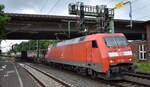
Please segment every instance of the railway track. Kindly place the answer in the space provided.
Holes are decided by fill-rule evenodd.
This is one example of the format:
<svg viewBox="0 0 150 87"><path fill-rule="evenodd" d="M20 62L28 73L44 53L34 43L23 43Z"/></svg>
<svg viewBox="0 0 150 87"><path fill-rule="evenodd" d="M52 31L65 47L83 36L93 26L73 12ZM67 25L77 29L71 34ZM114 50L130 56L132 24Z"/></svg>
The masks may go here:
<svg viewBox="0 0 150 87"><path fill-rule="evenodd" d="M125 73L125 75L136 77L137 77L150 80L150 74L142 72L137 72L133 73Z"/></svg>
<svg viewBox="0 0 150 87"><path fill-rule="evenodd" d="M129 75L127 75L125 76L125 80L119 81L107 81L99 79L92 80L91 81L89 76L75 75L78 77L74 77L73 75L69 75L70 73L76 74L78 73L64 71L62 71L66 73L61 74L63 73L59 73L55 72L57 73L56 77L55 74L51 73L53 74L51 75L57 79L59 78L63 79L63 82L62 84L64 84L65 81L65 85L57 86L57 87L150 87L150 82L149 82L150 80L146 79L143 78L145 77L141 77L141 78ZM47 68L49 71L48 67L49 69L49 66L42 65L26 64L24 66L32 68L42 73L46 74L46 76L50 74L50 73L47 72L46 69L43 68ZM66 77L66 78L59 77L58 74L60 74ZM91 84L95 84L95 86L92 85L92 86L91 85ZM69 81L66 80L67 77ZM62 80L60 80L61 82L62 82ZM60 83L59 80L58 83ZM70 83L70 85L67 84ZM29 71L31 71L30 69ZM69 76L67 76L68 74ZM46 87L45 85L44 87Z"/></svg>
<svg viewBox="0 0 150 87"><path fill-rule="evenodd" d="M88 78L90 77L84 77L86 76L78 75L77 73L71 72L67 72L69 71L65 72L65 75L64 73L62 70L63 74L62 73L54 72L58 74L57 75L59 74L60 76L63 75L65 77L66 77L66 78L63 78L62 78L58 76L58 77L53 74L54 76L54 77L63 79L63 81L66 81L64 82L68 84L69 83L72 83L68 86L72 87L116 87L118 86L107 84L109 83L101 83L103 81L96 81L92 79ZM39 66L37 67L36 68L34 64L28 64L26 65L34 68L36 69L41 71L39 72L45 72L46 74L50 74L44 69L42 69L44 66L44 68L47 67L45 68L50 68L49 66L45 66L40 64L42 67L42 68L39 68ZM77 77L72 76L72 74L71 73L75 74L75 76L79 76ZM67 75L70 74L69 76L71 78L68 78L68 76ZM70 81L68 81L65 79L67 78L68 80ZM87 81L84 80L85 78L86 80ZM74 79L71 79L72 78ZM77 79L79 80L76 80ZM98 84L95 84L96 83ZM100 83L100 86L99 85Z"/></svg>
<svg viewBox="0 0 150 87"><path fill-rule="evenodd" d="M115 86L116 87L149 87L144 85L143 85L131 82L125 81L113 81L115 82L111 82L110 84Z"/></svg>
<svg viewBox="0 0 150 87"><path fill-rule="evenodd" d="M149 73L137 72L135 73L125 73L124 76L125 74L124 79L125 81L129 82L140 85L144 87L150 87L150 74Z"/></svg>
<svg viewBox="0 0 150 87"><path fill-rule="evenodd" d="M137 74L141 74L150 76L150 72L142 72L136 71Z"/></svg>
<svg viewBox="0 0 150 87"><path fill-rule="evenodd" d="M74 86L58 78L54 76L39 69L35 67L28 64L20 64L30 75L31 76L36 80L41 87L74 87Z"/></svg>

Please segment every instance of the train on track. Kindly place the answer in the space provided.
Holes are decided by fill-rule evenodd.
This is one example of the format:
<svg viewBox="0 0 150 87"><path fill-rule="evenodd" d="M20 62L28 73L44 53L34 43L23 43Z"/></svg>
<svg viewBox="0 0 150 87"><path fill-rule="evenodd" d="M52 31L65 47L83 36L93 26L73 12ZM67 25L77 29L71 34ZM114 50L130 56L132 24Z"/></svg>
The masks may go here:
<svg viewBox="0 0 150 87"><path fill-rule="evenodd" d="M114 34L94 34L81 37L73 39L60 42L56 43L58 44L49 45L48 48L47 52L45 51L41 51L40 53L40 57L42 57L38 59L38 61L46 63L48 63L53 66L61 67L61 69L67 68L67 69L75 71L79 73L82 73L90 75L93 78L98 77L103 78L107 80L119 80L123 78L122 73L125 72L134 72L135 68L135 67L133 64L133 59L134 57L131 48L128 44L126 37L121 33L118 33ZM27 55L30 58L36 59L37 58L33 58L36 56L37 52L32 52L28 51L22 55L24 57L23 55Z"/></svg>

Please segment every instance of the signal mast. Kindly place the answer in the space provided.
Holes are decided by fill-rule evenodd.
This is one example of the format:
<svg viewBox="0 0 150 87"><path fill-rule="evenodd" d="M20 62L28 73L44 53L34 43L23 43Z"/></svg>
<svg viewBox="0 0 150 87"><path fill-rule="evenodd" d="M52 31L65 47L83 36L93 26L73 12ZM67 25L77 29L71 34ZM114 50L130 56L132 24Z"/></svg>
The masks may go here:
<svg viewBox="0 0 150 87"><path fill-rule="evenodd" d="M76 2L78 3L73 4L75 3L70 3L69 6L69 14L75 15L79 15L80 17L80 31L83 33L88 33L86 32L91 33L89 32L96 33L114 33L114 9L110 8L106 8L108 7L105 5L95 5L97 6L84 5L83 2ZM93 31L95 32L87 30L85 23L85 16L97 17L96 18L96 29Z"/></svg>

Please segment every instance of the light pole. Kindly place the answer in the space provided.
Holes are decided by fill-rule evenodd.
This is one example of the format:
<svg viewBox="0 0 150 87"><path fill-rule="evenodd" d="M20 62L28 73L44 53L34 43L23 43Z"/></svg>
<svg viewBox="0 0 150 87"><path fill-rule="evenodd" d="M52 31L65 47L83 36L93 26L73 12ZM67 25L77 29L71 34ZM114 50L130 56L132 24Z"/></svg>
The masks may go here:
<svg viewBox="0 0 150 87"><path fill-rule="evenodd" d="M130 27L132 28L133 27L132 18L132 3L133 2L129 1L130 7Z"/></svg>
<svg viewBox="0 0 150 87"><path fill-rule="evenodd" d="M128 25L132 30L133 25L132 16L132 2L130 1L123 3L125 4L129 4L130 8L130 14L129 12L130 21L130 25Z"/></svg>
<svg viewBox="0 0 150 87"><path fill-rule="evenodd" d="M39 40L37 40L37 58L39 58Z"/></svg>

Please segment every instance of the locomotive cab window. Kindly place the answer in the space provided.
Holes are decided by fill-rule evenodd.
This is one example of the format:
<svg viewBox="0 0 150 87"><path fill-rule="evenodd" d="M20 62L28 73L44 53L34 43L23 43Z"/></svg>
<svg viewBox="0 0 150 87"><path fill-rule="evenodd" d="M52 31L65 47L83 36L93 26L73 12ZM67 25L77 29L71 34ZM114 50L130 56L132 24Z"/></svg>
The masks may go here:
<svg viewBox="0 0 150 87"><path fill-rule="evenodd" d="M125 37L121 36L110 37L108 36L109 37L104 37L105 42L108 47L115 46L127 46L128 45L127 40Z"/></svg>
<svg viewBox="0 0 150 87"><path fill-rule="evenodd" d="M98 48L98 46L96 40L93 40L92 43L92 48Z"/></svg>

